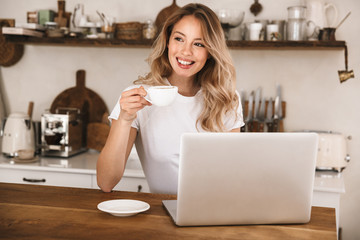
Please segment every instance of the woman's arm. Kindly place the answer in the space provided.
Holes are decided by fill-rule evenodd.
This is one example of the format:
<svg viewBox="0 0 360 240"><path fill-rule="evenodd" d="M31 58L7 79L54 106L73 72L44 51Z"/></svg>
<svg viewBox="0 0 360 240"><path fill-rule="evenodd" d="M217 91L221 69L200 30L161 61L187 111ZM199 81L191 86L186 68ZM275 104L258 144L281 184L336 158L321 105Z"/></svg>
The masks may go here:
<svg viewBox="0 0 360 240"><path fill-rule="evenodd" d="M234 128L236 129L232 129L230 132L240 132L240 128Z"/></svg>
<svg viewBox="0 0 360 240"><path fill-rule="evenodd" d="M116 185L119 182L123 175L127 160L132 148L137 134L137 130L125 124L118 120L113 120L111 128L105 145L99 156L97 164L97 182L99 187L105 192L110 192Z"/></svg>
<svg viewBox="0 0 360 240"><path fill-rule="evenodd" d="M99 156L97 164L97 182L99 187L105 192L110 192L120 180L123 174L127 160L133 146L137 134L137 130L130 126L137 115L137 112L146 106L151 104L142 97L146 95L146 91L141 87L139 88L132 89L123 93L120 100L120 105L121 111L118 120L112 120L112 124L110 130L106 143Z"/></svg>

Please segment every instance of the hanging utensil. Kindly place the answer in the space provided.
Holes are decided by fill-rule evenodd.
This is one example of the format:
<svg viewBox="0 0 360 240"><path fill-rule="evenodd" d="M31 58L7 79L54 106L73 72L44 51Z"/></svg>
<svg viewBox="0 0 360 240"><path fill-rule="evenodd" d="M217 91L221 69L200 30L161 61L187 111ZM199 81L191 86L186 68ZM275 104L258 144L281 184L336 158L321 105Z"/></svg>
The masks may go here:
<svg viewBox="0 0 360 240"><path fill-rule="evenodd" d="M348 50L346 44L344 48L345 66L345 70L339 70L338 72L340 83L342 83L351 78L354 78L354 71L352 70L348 70ZM351 10L340 22L336 27L336 29L340 27L344 21L348 18L351 13Z"/></svg>
<svg viewBox="0 0 360 240"><path fill-rule="evenodd" d="M259 109L261 97L261 87L258 87L255 92L255 96L254 111L254 117L252 123L253 121L253 131L257 132L258 130L259 132Z"/></svg>
<svg viewBox="0 0 360 240"><path fill-rule="evenodd" d="M335 29L338 29L342 24L349 16L351 14L351 10L340 22L336 27Z"/></svg>
<svg viewBox="0 0 360 240"><path fill-rule="evenodd" d="M279 84L277 84L276 89L277 95L279 98L279 104L278 113L277 113L279 117L279 120L281 120L283 116L282 115L283 111L282 110L282 94L281 85Z"/></svg>
<svg viewBox="0 0 360 240"><path fill-rule="evenodd" d="M240 93L241 105L244 112L245 105L246 93L244 90L240 90ZM245 132L245 125L240 128L240 132Z"/></svg>
<svg viewBox="0 0 360 240"><path fill-rule="evenodd" d="M259 0L255 0L255 1L250 7L250 12L255 16L256 16L261 12L263 7L262 6L259 2Z"/></svg>
<svg viewBox="0 0 360 240"><path fill-rule="evenodd" d="M266 117L265 121L267 128L267 132L271 132L275 131L273 129L273 102L272 98L270 98L268 103L266 113Z"/></svg>
<svg viewBox="0 0 360 240"><path fill-rule="evenodd" d="M273 132L278 132L279 130L279 120L280 122L279 112L281 103L280 102L280 97L278 96L276 96L275 101L275 108L273 120Z"/></svg>
<svg viewBox="0 0 360 240"><path fill-rule="evenodd" d="M253 121L253 106L254 96L254 92L253 90L250 94L248 102L248 112L247 117L245 121L247 128L246 132L252 132L253 130L252 119Z"/></svg>
<svg viewBox="0 0 360 240"><path fill-rule="evenodd" d="M258 116L259 122L258 131L260 132L264 132L265 115L265 111L266 99L263 97L261 101L260 108Z"/></svg>
<svg viewBox="0 0 360 240"><path fill-rule="evenodd" d="M352 70L348 70L348 52L346 44L344 48L345 56L345 70L339 70L338 73L340 81L340 83L342 83L351 78L354 78L354 71Z"/></svg>

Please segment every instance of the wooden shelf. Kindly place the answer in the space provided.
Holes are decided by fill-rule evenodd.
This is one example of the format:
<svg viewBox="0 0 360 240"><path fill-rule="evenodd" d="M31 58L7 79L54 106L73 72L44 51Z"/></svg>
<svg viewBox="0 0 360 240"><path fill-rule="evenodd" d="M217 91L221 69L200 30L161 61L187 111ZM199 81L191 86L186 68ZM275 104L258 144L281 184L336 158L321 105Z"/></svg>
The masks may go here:
<svg viewBox="0 0 360 240"><path fill-rule="evenodd" d="M310 50L328 50L335 49L339 50L343 49L346 45L346 41L227 41L228 47L232 49L269 49L284 50L288 49L297 50L309 49Z"/></svg>
<svg viewBox="0 0 360 240"><path fill-rule="evenodd" d="M11 35L5 35L7 41L14 43L23 44L42 45L65 46L74 46L79 47L83 46L90 47L125 47L148 48L152 47L153 40L137 40L139 41L131 40L107 39L92 39L70 38L46 38L48 37L41 38L25 36ZM345 41L228 41L227 43L230 49L277 49L281 50L290 49L294 50L299 49L304 49L315 50L322 49L326 50L337 49L344 49L346 45Z"/></svg>
<svg viewBox="0 0 360 240"><path fill-rule="evenodd" d="M75 38L57 38L41 37L43 38L18 35L4 35L7 41L14 43L20 44L43 45L66 46L74 46L79 47L83 46L88 47L125 47L150 48L153 42L152 40L142 40L138 41L132 40L107 39L97 39Z"/></svg>

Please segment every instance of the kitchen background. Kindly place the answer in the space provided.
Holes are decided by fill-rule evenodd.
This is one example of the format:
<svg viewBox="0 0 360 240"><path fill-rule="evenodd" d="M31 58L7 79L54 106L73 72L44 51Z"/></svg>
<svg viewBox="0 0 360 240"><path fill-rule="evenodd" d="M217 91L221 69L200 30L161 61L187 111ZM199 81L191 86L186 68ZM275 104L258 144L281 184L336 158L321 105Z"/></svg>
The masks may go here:
<svg viewBox="0 0 360 240"><path fill-rule="evenodd" d="M339 10L339 21L351 10L351 15L336 32L336 40L345 40L349 50L349 69L354 69L355 77L341 84L339 80L337 70L344 70L344 50L231 50L237 72L237 89L249 92L261 86L265 97L274 97L276 93L276 84L281 84L283 91L283 100L287 102L285 125L285 131L312 130L319 130L339 132L352 137L348 144L348 151L351 156L351 160L348 166L343 172L346 190L341 199L340 224L343 239L360 239L359 217L360 213L360 150L359 146L360 132L360 113L359 109L360 97L360 44L358 44L360 36L360 0L331 0ZM79 68L86 70L86 86L95 91L103 98L110 112L116 102L122 90L140 75L145 74L149 69L145 60L150 52L150 48L109 48L42 46L26 45L24 55L18 63L10 67L0 67L0 82L7 113L18 111L26 112L29 101L35 102L33 118L39 121L43 112L48 109L56 96L62 91L75 85L76 72ZM129 1L109 0L100 2L95 0L66 0L66 10L72 12L76 3L85 4L85 12L92 20L101 21L95 11L104 12L107 16L115 17L117 22L154 20L161 9L170 5L172 0L154 0L150 1L136 0ZM287 7L299 5L302 0L259 0L263 7L262 12L255 17L248 11L254 0L204 0L199 1L215 10L222 8L237 8L245 11L245 22L261 19L287 19ZM13 18L19 23L26 23L26 12L44 9L51 9L57 11L57 0L0 0L0 18ZM178 0L177 5L182 6L193 1ZM236 29L232 34L237 35Z"/></svg>

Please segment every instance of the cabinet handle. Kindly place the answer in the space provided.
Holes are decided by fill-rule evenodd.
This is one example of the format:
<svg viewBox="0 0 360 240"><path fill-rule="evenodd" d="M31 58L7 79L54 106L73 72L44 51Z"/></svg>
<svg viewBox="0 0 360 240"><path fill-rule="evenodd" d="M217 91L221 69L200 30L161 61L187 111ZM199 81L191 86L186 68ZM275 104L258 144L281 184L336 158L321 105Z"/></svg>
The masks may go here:
<svg viewBox="0 0 360 240"><path fill-rule="evenodd" d="M35 183L42 182L46 182L46 179L33 179L23 178L23 181L28 182Z"/></svg>
<svg viewBox="0 0 360 240"><path fill-rule="evenodd" d="M142 188L142 185L138 185L138 191L136 192L141 192Z"/></svg>

